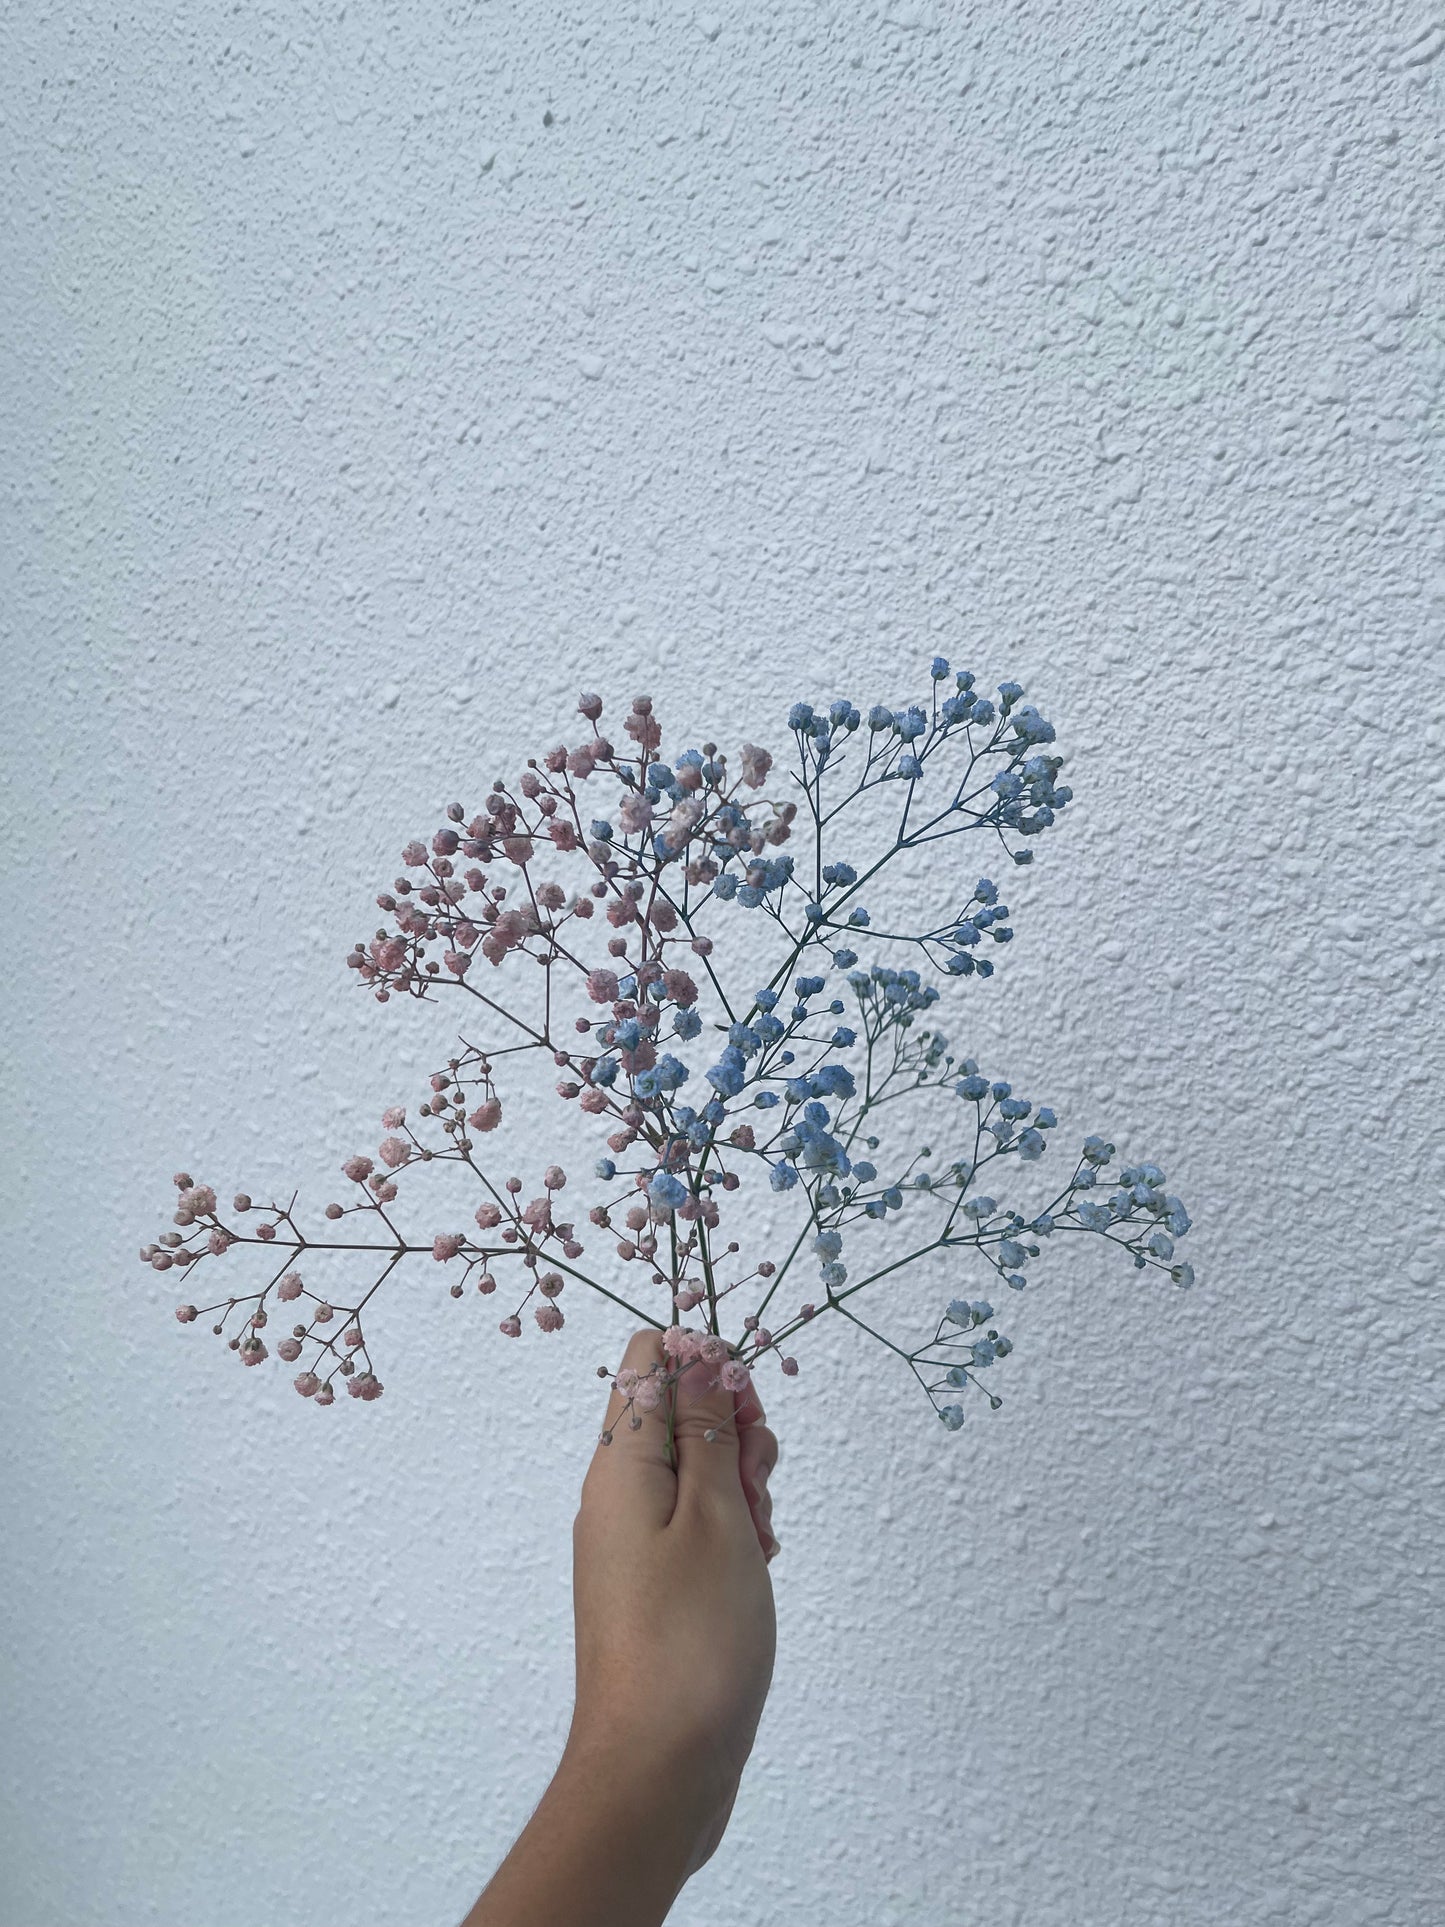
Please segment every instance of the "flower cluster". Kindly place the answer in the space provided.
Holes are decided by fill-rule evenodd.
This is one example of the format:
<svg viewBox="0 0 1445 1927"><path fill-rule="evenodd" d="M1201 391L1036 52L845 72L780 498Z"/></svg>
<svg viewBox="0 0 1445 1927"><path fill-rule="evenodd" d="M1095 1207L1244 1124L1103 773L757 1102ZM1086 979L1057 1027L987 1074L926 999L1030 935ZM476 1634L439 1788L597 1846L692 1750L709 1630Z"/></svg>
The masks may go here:
<svg viewBox="0 0 1445 1927"><path fill-rule="evenodd" d="M377 1144L342 1161L347 1190L324 1208L325 1229L303 1229L291 1203L259 1206L242 1193L225 1212L211 1187L179 1173L175 1226L140 1254L156 1270L234 1267L236 1246L259 1245L273 1263L253 1289L177 1308L182 1323L205 1317L249 1366L276 1352L315 1403L380 1395L364 1318L378 1290L408 1260L436 1262L452 1298L499 1295L504 1336L561 1330L566 1289L588 1287L663 1334L664 1364L614 1380L632 1424L698 1362L735 1390L769 1360L791 1377L802 1328L829 1313L882 1343L910 1368L946 1427L957 1430L975 1400L1000 1403L983 1376L1012 1349L987 1299L953 1298L924 1343L900 1342L861 1314L925 1266L972 1264L1004 1291L1024 1290L1033 1263L1062 1236L1088 1232L1181 1286L1194 1275L1175 1255L1190 1219L1155 1164L1115 1166L1114 1145L1089 1136L1044 1201L1024 1212L989 1194L1050 1151L1057 1117L951 1049L936 1022L942 979L990 976L1014 932L1001 886L987 875L923 913L886 908L919 902L918 877L957 875L934 847L969 834L1016 868L1071 801L1052 725L1007 682L992 697L935 657L928 701L904 706L795 703L787 719L797 753L783 783L768 750L745 742L733 757L708 742L667 759L651 700L633 700L616 743L603 729L601 697L582 696L583 739L530 760L515 785L497 781L474 813L456 802L430 838L407 843L399 876L375 899L385 921L346 960L375 999L461 997L491 1032L487 1044L463 1042L414 1105L387 1108ZM497 1175L489 1157L527 1058L549 1067L556 1101L598 1138L585 1181L553 1163L535 1183ZM473 1192L469 1218L421 1236L403 1229L398 1201L420 1165L465 1166ZM351 1304L336 1304L307 1273L323 1251L370 1264ZM946 1150L897 1142L910 1113Z"/></svg>

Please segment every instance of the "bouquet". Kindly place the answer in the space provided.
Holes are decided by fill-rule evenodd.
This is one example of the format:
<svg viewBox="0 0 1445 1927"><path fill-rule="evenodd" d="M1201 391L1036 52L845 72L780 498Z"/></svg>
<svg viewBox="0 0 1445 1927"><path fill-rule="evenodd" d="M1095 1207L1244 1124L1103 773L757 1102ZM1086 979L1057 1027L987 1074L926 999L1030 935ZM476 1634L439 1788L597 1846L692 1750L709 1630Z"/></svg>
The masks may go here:
<svg viewBox="0 0 1445 1927"><path fill-rule="evenodd" d="M384 1109L379 1141L341 1163L346 1190L316 1218L239 1193L225 1210L212 1186L179 1173L174 1226L140 1252L148 1266L207 1281L175 1314L184 1325L204 1318L248 1367L277 1354L315 1405L382 1395L366 1321L376 1295L408 1266L436 1267L449 1294L494 1300L503 1338L554 1341L570 1294L590 1289L662 1335L662 1361L648 1373L608 1372L634 1428L696 1366L736 1393L765 1367L795 1376L806 1328L833 1317L888 1348L951 1431L976 1407L998 1408L992 1368L1013 1349L991 1300L1026 1288L1035 1261L1076 1233L1117 1244L1134 1267L1188 1287L1194 1272L1176 1253L1191 1221L1155 1163L1116 1165L1115 1145L1091 1135L1026 1207L996 1197L1050 1158L1057 1117L950 1048L941 1024L945 996L988 979L1014 932L1001 884L959 867L957 838L987 848L986 868L1023 867L1071 799L1052 727L1012 681L985 696L971 674L934 657L922 702L791 707L789 768L751 742L729 754L711 742L664 755L662 726L648 697L633 699L615 741L598 694L580 698L581 740L553 747L403 851L401 875L375 899L384 921L346 960L376 1001L453 999L469 1028L416 1104ZM559 1155L530 1183L496 1168L513 1105L553 1104ZM969 1261L987 1286L899 1333L888 1303L903 1282ZM463 1167L471 1196L455 1215L415 1231L415 1189L436 1166ZM314 1275L323 1254L344 1254L356 1284L338 1295ZM248 1246L261 1264L247 1284L233 1277Z"/></svg>

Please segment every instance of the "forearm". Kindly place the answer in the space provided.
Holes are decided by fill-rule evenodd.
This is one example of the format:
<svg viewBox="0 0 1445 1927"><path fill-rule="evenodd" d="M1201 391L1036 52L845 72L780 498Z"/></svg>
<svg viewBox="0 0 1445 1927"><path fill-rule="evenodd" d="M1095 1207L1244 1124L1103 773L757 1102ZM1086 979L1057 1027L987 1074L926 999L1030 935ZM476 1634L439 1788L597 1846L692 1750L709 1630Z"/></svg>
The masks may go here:
<svg viewBox="0 0 1445 1927"><path fill-rule="evenodd" d="M590 1744L573 1736L545 1796L462 1927L659 1927L691 1872L704 1856L709 1814L706 1804L674 1776L660 1775L642 1747L625 1750L609 1743Z"/></svg>

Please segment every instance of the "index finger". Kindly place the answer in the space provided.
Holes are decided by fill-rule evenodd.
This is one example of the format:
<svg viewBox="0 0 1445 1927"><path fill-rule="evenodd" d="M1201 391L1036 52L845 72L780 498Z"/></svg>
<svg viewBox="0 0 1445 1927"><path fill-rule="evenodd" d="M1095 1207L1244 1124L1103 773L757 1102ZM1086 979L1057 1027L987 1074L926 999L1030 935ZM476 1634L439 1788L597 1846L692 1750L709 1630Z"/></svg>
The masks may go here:
<svg viewBox="0 0 1445 1927"><path fill-rule="evenodd" d="M670 1516L676 1499L676 1474L667 1457L666 1413L661 1400L649 1408L635 1406L627 1417L629 1398L617 1390L614 1376L603 1427L586 1478L595 1489L615 1489L615 1482L623 1477L635 1482L635 1489L647 1489L663 1523ZM619 1371L630 1369L645 1381L663 1359L660 1331L647 1327L631 1335Z"/></svg>

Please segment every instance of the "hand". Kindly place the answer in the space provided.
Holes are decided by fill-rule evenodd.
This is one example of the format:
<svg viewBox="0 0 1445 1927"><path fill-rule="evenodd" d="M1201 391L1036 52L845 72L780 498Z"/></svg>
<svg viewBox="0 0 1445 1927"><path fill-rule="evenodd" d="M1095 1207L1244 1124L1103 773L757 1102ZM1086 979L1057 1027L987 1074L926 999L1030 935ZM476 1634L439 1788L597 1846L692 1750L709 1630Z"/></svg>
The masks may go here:
<svg viewBox="0 0 1445 1927"><path fill-rule="evenodd" d="M776 1550L767 1485L779 1449L753 1386L737 1397L715 1385L713 1370L698 1362L678 1382L673 1430L677 1467L673 1472L667 1449L666 1398L633 1430L621 1416L622 1402L614 1392L606 1421L613 1442L597 1445L574 1528L574 1594L577 1637L577 1689L571 1744L650 1760L670 1786L689 1790L708 1815L691 1873L713 1852L726 1824L771 1679L775 1640L774 1604L766 1566ZM642 1374L663 1356L657 1333L638 1333L623 1363Z"/></svg>
<svg viewBox="0 0 1445 1927"><path fill-rule="evenodd" d="M726 1826L771 1679L776 1629L767 1564L776 1551L767 1484L778 1450L753 1387L737 1395L721 1390L708 1366L696 1363L677 1384L669 1452L668 1395L633 1430L614 1391L605 1424L613 1442L596 1447L573 1528L577 1684L573 1723L561 1764L533 1818L466 1923L466 1927L528 1927L558 1919L578 1927L643 1927L662 1920L684 1882L714 1851ZM623 1364L644 1375L662 1356L660 1334L650 1330L631 1339Z"/></svg>

